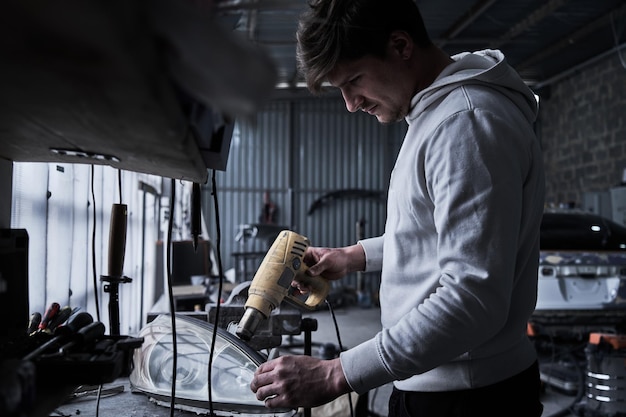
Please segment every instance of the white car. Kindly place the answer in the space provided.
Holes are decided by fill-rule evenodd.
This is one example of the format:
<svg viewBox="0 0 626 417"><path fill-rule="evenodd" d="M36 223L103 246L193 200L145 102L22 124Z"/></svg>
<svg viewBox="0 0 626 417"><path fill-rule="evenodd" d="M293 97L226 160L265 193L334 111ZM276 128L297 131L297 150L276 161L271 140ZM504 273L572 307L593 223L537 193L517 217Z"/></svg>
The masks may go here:
<svg viewBox="0 0 626 417"><path fill-rule="evenodd" d="M541 249L536 312L560 310L605 310L626 309L626 228L601 216L582 212L545 212L541 228Z"/></svg>

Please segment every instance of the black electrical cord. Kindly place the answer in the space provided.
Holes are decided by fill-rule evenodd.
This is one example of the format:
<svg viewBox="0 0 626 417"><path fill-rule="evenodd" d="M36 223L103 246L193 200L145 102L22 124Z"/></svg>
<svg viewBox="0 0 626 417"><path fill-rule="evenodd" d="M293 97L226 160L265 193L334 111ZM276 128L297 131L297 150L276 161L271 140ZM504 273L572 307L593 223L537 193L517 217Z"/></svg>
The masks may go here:
<svg viewBox="0 0 626 417"><path fill-rule="evenodd" d="M95 416L98 417L99 415L99 409L101 397L102 389L102 385L99 385L97 393L96 404L96 412Z"/></svg>
<svg viewBox="0 0 626 417"><path fill-rule="evenodd" d="M223 288L223 268L221 254L221 232L219 212L219 203L217 194L216 175L215 177L216 171L212 169L212 189L211 193L213 197L215 215L216 229L216 254L218 265L218 286L217 299L215 311L214 326L209 356L208 369L208 392L210 416L214 416L212 394L212 364L217 335L217 329L219 321L220 306Z"/></svg>
<svg viewBox="0 0 626 417"><path fill-rule="evenodd" d="M175 191L176 185L175 181L173 178L171 181L170 208L167 235L166 256L167 281L169 300L169 304L171 320L172 332L173 359L172 366L172 380L170 406L170 417L174 417L176 386L177 364L177 348L176 331L175 310L175 306L172 288L171 259L171 254L172 234L174 214Z"/></svg>
<svg viewBox="0 0 626 417"><path fill-rule="evenodd" d="M96 203L94 185L94 181L95 173L94 166L92 163L91 168L91 182L92 208L93 219L92 238L92 273L94 293L96 314L97 321L100 321L100 312L98 290L98 286L96 266L96 253L95 249L96 233L96 226L97 222L96 213Z"/></svg>
<svg viewBox="0 0 626 417"><path fill-rule="evenodd" d="M330 302L326 299L325 301L329 309L334 325L335 329L340 352L344 351L340 335L339 327L336 318L334 311ZM354 417L354 410L351 393L347 393L348 398L350 410L350 417Z"/></svg>
<svg viewBox="0 0 626 417"><path fill-rule="evenodd" d="M172 368L173 378L171 390L170 409L170 417L174 417L176 389L177 349L176 333L175 314L175 306L172 289L171 262L171 248L173 224L174 212L175 190L176 183L172 179L170 202L170 209L168 225L167 248L167 280L171 318L173 345L173 359ZM219 315L219 310L221 295L223 291L223 269L221 255L221 233L219 217L219 207L216 189L215 170L213 170L212 183L212 195L214 196L215 214L217 226L217 237L216 241L219 276L219 285L217 299L217 304L214 329L211 346L209 354L208 373L208 386L209 406L210 416L214 416L211 385L211 380L212 360L216 342L217 330L217 322Z"/></svg>

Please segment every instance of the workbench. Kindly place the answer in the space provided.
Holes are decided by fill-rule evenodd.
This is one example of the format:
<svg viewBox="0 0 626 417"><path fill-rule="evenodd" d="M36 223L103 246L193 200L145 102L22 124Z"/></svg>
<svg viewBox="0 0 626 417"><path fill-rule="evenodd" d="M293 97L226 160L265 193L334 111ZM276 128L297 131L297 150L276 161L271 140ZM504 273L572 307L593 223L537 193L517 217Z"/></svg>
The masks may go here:
<svg viewBox="0 0 626 417"><path fill-rule="evenodd" d="M149 399L149 397L141 393L132 393L128 377L123 377L103 386L99 404L99 416L111 416L155 417L170 416L170 408L158 405ZM95 416L98 405L96 392L90 392L85 394L70 395L69 400L56 408L49 416ZM175 410L174 416L197 416L197 414L179 410Z"/></svg>

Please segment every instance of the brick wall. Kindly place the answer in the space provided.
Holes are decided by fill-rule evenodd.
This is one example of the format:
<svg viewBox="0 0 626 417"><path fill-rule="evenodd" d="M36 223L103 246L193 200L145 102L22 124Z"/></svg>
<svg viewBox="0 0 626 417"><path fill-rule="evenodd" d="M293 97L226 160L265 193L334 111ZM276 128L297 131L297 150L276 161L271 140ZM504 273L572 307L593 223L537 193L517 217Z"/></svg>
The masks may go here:
<svg viewBox="0 0 626 417"><path fill-rule="evenodd" d="M546 203L552 205L573 202L579 207L584 192L604 191L619 184L626 165L626 70L616 52L609 57L582 69L571 76L551 86L548 93L540 99L539 134L543 143L546 174ZM622 50L623 60L626 61L626 50Z"/></svg>

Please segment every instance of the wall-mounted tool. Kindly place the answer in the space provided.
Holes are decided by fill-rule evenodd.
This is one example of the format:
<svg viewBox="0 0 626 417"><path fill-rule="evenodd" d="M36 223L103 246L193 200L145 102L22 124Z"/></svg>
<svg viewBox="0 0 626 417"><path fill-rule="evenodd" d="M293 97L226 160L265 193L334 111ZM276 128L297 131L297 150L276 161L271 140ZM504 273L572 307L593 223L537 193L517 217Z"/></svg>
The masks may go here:
<svg viewBox="0 0 626 417"><path fill-rule="evenodd" d="M126 240L127 220L127 205L123 204L113 204L112 206L109 236L108 261L108 275L101 276L101 280L108 283L104 287L104 291L109 293L109 323L111 335L120 335L119 310L119 284L132 282L132 279L123 275L123 270Z"/></svg>
<svg viewBox="0 0 626 417"><path fill-rule="evenodd" d="M324 301L328 294L330 287L329 282L321 277L311 277L305 273L308 268L303 261L305 252L310 244L309 239L290 230L283 230L277 237L267 253L255 275L250 286L243 316L235 332L241 339L250 340L261 320L267 319L273 309L279 306L283 300L297 307L312 310ZM308 296L304 301L290 293L292 281L297 277L299 282L310 289Z"/></svg>

